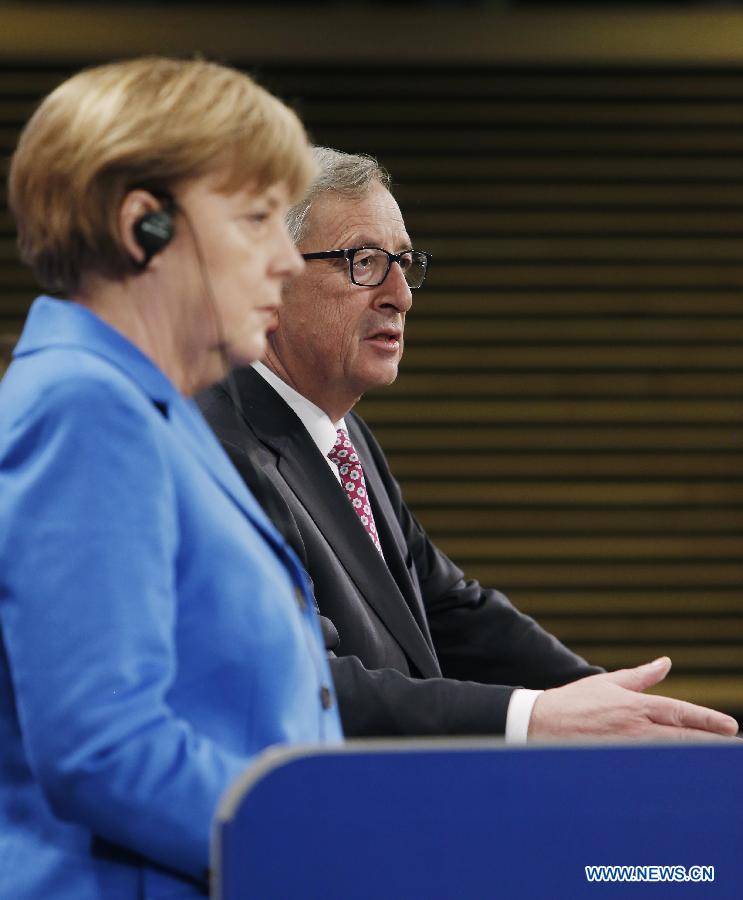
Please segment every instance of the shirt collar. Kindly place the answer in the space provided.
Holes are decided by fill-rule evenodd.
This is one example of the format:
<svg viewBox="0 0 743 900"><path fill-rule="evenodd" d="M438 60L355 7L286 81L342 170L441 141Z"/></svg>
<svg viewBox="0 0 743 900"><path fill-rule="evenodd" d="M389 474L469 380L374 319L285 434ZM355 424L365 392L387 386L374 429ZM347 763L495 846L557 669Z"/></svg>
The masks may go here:
<svg viewBox="0 0 743 900"><path fill-rule="evenodd" d="M341 428L346 429L345 420L342 418L334 424L326 413L289 385L262 363L258 361L253 363L251 367L271 385L299 418L325 459L335 444L337 430Z"/></svg>

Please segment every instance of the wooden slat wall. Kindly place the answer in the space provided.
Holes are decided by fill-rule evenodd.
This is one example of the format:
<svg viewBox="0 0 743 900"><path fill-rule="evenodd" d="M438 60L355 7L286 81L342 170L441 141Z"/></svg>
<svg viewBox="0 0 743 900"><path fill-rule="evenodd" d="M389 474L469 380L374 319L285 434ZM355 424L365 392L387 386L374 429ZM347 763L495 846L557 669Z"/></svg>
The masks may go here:
<svg viewBox="0 0 743 900"><path fill-rule="evenodd" d="M389 167L415 244L435 254L428 285L415 298L402 373L396 385L368 396L359 409L376 430L415 510L439 543L472 575L497 586L591 660L609 667L630 665L669 651L675 662L672 693L743 714L743 69L443 67L262 67L261 80L298 106L316 140L342 149L374 153ZM0 141L6 150L34 98L61 77L61 71L15 68L0 72ZM14 264L9 219L0 215L0 333L14 335L32 292L30 279Z"/></svg>

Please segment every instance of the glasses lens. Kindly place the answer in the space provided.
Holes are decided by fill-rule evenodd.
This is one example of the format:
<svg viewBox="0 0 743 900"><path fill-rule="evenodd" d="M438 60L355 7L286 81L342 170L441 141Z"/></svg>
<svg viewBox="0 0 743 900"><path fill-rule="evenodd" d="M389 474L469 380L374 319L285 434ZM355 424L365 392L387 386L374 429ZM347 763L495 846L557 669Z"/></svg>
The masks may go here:
<svg viewBox="0 0 743 900"><path fill-rule="evenodd" d="M409 287L414 289L420 287L425 278L427 265L427 258L424 252L418 251L407 251L401 255L400 263L407 283Z"/></svg>
<svg viewBox="0 0 743 900"><path fill-rule="evenodd" d="M389 265L389 257L384 251L373 248L362 248L355 251L352 263L353 280L356 284L366 286L373 286L381 284L386 276Z"/></svg>

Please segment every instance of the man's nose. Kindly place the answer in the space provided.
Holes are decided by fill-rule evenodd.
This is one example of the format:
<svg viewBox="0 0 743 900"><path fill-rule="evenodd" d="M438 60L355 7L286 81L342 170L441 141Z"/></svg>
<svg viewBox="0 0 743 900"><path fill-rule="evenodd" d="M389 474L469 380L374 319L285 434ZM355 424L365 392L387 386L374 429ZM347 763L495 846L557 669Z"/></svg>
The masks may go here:
<svg viewBox="0 0 743 900"><path fill-rule="evenodd" d="M392 305L401 312L407 312L412 305L412 292L405 278L402 268L398 262L393 262L382 286L382 295L380 298L380 305Z"/></svg>

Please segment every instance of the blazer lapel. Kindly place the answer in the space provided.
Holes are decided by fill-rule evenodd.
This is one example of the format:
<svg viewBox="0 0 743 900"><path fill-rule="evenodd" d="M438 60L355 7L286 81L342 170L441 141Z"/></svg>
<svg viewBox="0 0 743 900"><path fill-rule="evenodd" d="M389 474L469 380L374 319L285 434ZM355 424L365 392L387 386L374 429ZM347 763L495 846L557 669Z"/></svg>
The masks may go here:
<svg viewBox="0 0 743 900"><path fill-rule="evenodd" d="M286 558L285 542L252 494L246 487L211 430L192 401L182 401L171 404L169 411L172 426L176 429L183 443L239 508L243 511L282 558Z"/></svg>
<svg viewBox="0 0 743 900"><path fill-rule="evenodd" d="M257 437L276 453L278 472L310 515L361 594L384 622L421 673L427 676L441 674L436 658L427 641L428 630L413 613L406 594L414 591L398 549L394 554L390 569L377 551L347 499L343 490L300 420L266 381L250 368L236 372L237 384L247 420ZM377 528L389 532L387 524L377 520ZM389 509L383 509L382 519L393 512ZM397 581L398 576L405 589L404 595ZM379 492L380 483L375 489L375 494Z"/></svg>
<svg viewBox="0 0 743 900"><path fill-rule="evenodd" d="M185 399L156 364L127 338L85 307L72 301L64 301L41 296L34 303L28 317L23 336L14 353L19 355L49 346L74 346L101 357L125 373L149 399L177 432L180 440L200 462L212 477L259 530L281 558L287 560L297 578L302 579L303 574L298 564L287 551L287 545L242 481L193 401Z"/></svg>

